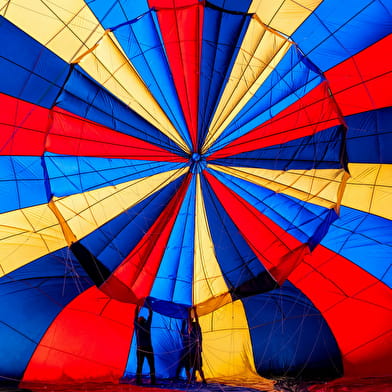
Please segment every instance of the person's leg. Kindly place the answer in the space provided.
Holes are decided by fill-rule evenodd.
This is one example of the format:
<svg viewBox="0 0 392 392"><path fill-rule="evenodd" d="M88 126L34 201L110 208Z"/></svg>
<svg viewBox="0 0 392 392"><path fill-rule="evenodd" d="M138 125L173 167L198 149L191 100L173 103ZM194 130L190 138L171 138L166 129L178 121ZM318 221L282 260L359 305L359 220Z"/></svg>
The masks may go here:
<svg viewBox="0 0 392 392"><path fill-rule="evenodd" d="M188 368L184 371L186 371L186 378L188 383L190 383L192 379L191 372L189 368Z"/></svg>
<svg viewBox="0 0 392 392"><path fill-rule="evenodd" d="M199 374L202 380L203 384L206 384L206 382L204 374L202 367L202 356L201 351L199 351L196 353L195 362L195 369L199 371Z"/></svg>
<svg viewBox="0 0 392 392"><path fill-rule="evenodd" d="M151 384L156 384L155 367L154 355L152 351L150 351L146 353L147 360L150 368L150 372Z"/></svg>
<svg viewBox="0 0 392 392"><path fill-rule="evenodd" d="M137 363L136 378L136 382L137 384L141 384L141 376L143 364L144 358L144 352L141 350L137 349Z"/></svg>
<svg viewBox="0 0 392 392"><path fill-rule="evenodd" d="M199 372L200 376L204 385L205 384L207 383L204 375L203 369L200 367Z"/></svg>

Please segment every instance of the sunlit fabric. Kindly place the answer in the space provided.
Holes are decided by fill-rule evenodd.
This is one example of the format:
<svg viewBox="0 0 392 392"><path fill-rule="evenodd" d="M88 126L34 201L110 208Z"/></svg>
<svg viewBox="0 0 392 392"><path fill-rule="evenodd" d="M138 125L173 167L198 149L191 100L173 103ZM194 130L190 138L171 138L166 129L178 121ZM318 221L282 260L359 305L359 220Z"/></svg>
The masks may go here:
<svg viewBox="0 0 392 392"><path fill-rule="evenodd" d="M83 381L131 381L136 375L136 341L134 323L136 305L147 304L153 309L152 338L158 379L175 378L183 349L180 331L191 309L197 312L202 330L204 372L208 380L243 386L247 379L271 389L274 383L262 377L322 379L392 375L392 266L392 6L389 0L206 0L68 0L50 1L0 0L0 379L22 382L75 383ZM150 376L146 363L142 375Z"/></svg>

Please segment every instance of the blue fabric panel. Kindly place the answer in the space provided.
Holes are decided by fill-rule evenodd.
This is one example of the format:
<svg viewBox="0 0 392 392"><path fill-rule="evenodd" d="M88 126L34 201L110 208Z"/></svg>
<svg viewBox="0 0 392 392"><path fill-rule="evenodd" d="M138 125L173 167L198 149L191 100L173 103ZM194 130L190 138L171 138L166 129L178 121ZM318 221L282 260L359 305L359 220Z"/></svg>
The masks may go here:
<svg viewBox="0 0 392 392"><path fill-rule="evenodd" d="M349 162L368 163L377 163L392 164L392 107L381 109L353 115L345 118L348 127L347 138L347 150Z"/></svg>
<svg viewBox="0 0 392 392"><path fill-rule="evenodd" d="M135 1L131 0L115 0L111 1L103 0L85 0L85 1L97 18L105 28L117 25L117 24L122 23L135 18L149 10L148 0L139 0Z"/></svg>
<svg viewBox="0 0 392 392"><path fill-rule="evenodd" d="M225 166L261 168L275 170L300 170L342 168L341 157L345 140L345 130L340 126L336 126L317 133L313 135L293 140L284 144L267 147L261 149L235 155L228 158L223 158L215 160L209 160L208 163Z"/></svg>
<svg viewBox="0 0 392 392"><path fill-rule="evenodd" d="M115 185L129 181L139 179L168 171L182 168L186 164L182 163L177 163L123 159L119 159L88 157L67 156L48 153L45 157L46 164L50 181L51 190L54 195L59 197L91 190L111 185Z"/></svg>
<svg viewBox="0 0 392 392"><path fill-rule="evenodd" d="M0 92L48 108L52 106L67 76L69 69L69 65L50 51L8 21L4 17L0 16L0 35L2 38L2 43L0 46L0 78L1 82Z"/></svg>
<svg viewBox="0 0 392 392"><path fill-rule="evenodd" d="M169 239L150 295L165 300L192 306L192 301L193 268L194 258L195 198L196 190L196 177L193 177L177 217L171 234Z"/></svg>
<svg viewBox="0 0 392 392"><path fill-rule="evenodd" d="M235 192L247 202L274 222L287 232L303 243L307 243L314 234L329 215L329 209L308 203L283 194L276 193L271 190L229 175L216 171L211 171L212 174L223 183Z"/></svg>
<svg viewBox="0 0 392 392"><path fill-rule="evenodd" d="M156 373L157 378L175 378L176 372L183 346L180 333L181 329L181 320L167 317L154 312L152 318L151 337L154 353ZM136 338L134 333L132 341L128 362L124 374L124 378L131 378L135 376L137 363L136 358ZM142 372L144 378L150 376L147 360L145 360ZM148 317L148 309L142 308L140 315Z"/></svg>
<svg viewBox="0 0 392 392"><path fill-rule="evenodd" d="M180 319L188 319L189 312L190 306L189 304L185 304L158 299L150 296L146 298L147 303L151 305L152 310L166 316L175 318Z"/></svg>
<svg viewBox="0 0 392 392"><path fill-rule="evenodd" d="M166 55L158 30L155 14L148 12L140 17L120 26L105 26L113 29L114 34L121 44L124 51L148 88L189 147L191 146L191 142L182 110Z"/></svg>
<svg viewBox="0 0 392 392"><path fill-rule="evenodd" d="M126 211L99 228L92 233L81 240L81 243L108 268L113 271L135 247L153 224L179 188L184 177L182 176L165 187Z"/></svg>
<svg viewBox="0 0 392 392"><path fill-rule="evenodd" d="M309 64L294 45L293 45L276 67L244 107L226 128L208 152L209 154L220 149L234 140L267 121L289 106L297 101L322 82L324 78L312 64Z"/></svg>
<svg viewBox="0 0 392 392"><path fill-rule="evenodd" d="M338 215L334 209L330 209L327 214L324 221L323 221L315 231L311 238L309 239L308 244L311 251L315 250L314 249L321 241L325 236L329 229L332 223L337 219L338 219Z"/></svg>
<svg viewBox="0 0 392 392"><path fill-rule="evenodd" d="M242 1L234 0L208 0L206 5L211 4L218 7L228 10L236 12L243 12L241 13L247 12L251 3L252 3L252 0L240 0Z"/></svg>
<svg viewBox="0 0 392 392"><path fill-rule="evenodd" d="M206 7L204 14L202 51L200 71L199 112L199 136L198 141L200 149L203 144L213 114L219 102L219 97L223 92L225 84L229 77L231 70L250 20L250 16L227 13Z"/></svg>
<svg viewBox="0 0 392 392"><path fill-rule="evenodd" d="M265 269L238 230L212 190L207 181L202 178L202 182L203 196L209 227L213 241L215 254L223 276L230 290L235 288L257 276L265 270Z"/></svg>
<svg viewBox="0 0 392 392"><path fill-rule="evenodd" d="M320 5L305 21L297 30L292 37L306 55L323 71L327 70L347 59L391 33L392 29L392 3L388 0L347 0L338 2L334 0L325 0ZM370 24L377 20L377 28L371 28Z"/></svg>
<svg viewBox="0 0 392 392"><path fill-rule="evenodd" d="M392 222L384 218L342 206L340 210L340 217L331 226L327 234L321 242L321 244L354 263L392 288L392 274L390 273L392 256Z"/></svg>
<svg viewBox="0 0 392 392"><path fill-rule="evenodd" d="M139 74L183 138L187 143L189 147L191 144L185 121L175 88L158 29L156 20L151 12L148 12L148 2L145 0L138 2L121 1L111 4L102 4L95 1L87 1L87 2L102 24L105 29L111 28L117 39ZM115 27L125 24L117 29Z"/></svg>
<svg viewBox="0 0 392 392"><path fill-rule="evenodd" d="M0 213L1 213L44 203L48 201L45 189L44 181L44 173L40 157L32 156L0 156Z"/></svg>
<svg viewBox="0 0 392 392"><path fill-rule="evenodd" d="M72 259L66 248L45 256L5 276L0 279L0 295L2 299L0 306L0 331L2 338L0 342L0 358L2 365L1 372L10 378L21 379L28 363L36 347L52 322L65 306L84 290L91 286L91 283L76 261Z"/></svg>
<svg viewBox="0 0 392 392"><path fill-rule="evenodd" d="M296 288L287 281L282 287L273 291L247 298L242 300L248 321L256 369L259 374L267 377L276 376L295 377L300 375L313 380L327 376L332 377L342 376L343 372L341 355L334 337L323 317L308 299Z"/></svg>
<svg viewBox="0 0 392 392"><path fill-rule="evenodd" d="M115 97L91 78L77 65L72 71L57 102L57 106L80 116L101 124L122 133L130 135L159 146L163 147L172 152L184 155L181 149L170 139L122 102Z"/></svg>

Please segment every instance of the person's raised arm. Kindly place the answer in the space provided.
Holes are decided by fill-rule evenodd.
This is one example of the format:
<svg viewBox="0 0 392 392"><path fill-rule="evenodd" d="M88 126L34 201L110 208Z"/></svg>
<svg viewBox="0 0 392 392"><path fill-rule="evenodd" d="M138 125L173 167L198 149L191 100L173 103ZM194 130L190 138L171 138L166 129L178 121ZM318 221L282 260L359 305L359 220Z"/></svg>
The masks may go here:
<svg viewBox="0 0 392 392"><path fill-rule="evenodd" d="M197 333L197 337L199 341L200 346L200 350L201 350L202 338L202 333L201 328L200 326L197 311L195 306L194 309L194 314L196 326Z"/></svg>
<svg viewBox="0 0 392 392"><path fill-rule="evenodd" d="M149 311L148 322L151 323L152 319L152 311L151 304L148 303L147 306Z"/></svg>
<svg viewBox="0 0 392 392"><path fill-rule="evenodd" d="M191 307L190 309L189 307L188 313L188 317L187 324L188 334L192 333L191 332L192 324L192 313L193 307Z"/></svg>
<svg viewBox="0 0 392 392"><path fill-rule="evenodd" d="M137 320L140 309L140 305L138 303L135 308L134 322L138 321Z"/></svg>

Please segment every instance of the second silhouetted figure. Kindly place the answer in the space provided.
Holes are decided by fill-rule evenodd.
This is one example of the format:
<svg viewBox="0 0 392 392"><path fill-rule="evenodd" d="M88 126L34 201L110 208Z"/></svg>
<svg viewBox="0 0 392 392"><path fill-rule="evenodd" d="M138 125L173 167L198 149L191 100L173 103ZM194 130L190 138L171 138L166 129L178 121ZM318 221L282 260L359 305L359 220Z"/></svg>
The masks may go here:
<svg viewBox="0 0 392 392"><path fill-rule="evenodd" d="M144 360L146 358L148 362L150 368L150 372L151 384L156 384L155 369L154 355L151 340L151 333L152 311L151 307L147 305L149 309L149 316L147 320L142 316L139 316L140 306L138 304L135 310L135 315L134 324L136 336L137 344L137 359L136 382L137 384L141 384L141 377Z"/></svg>

